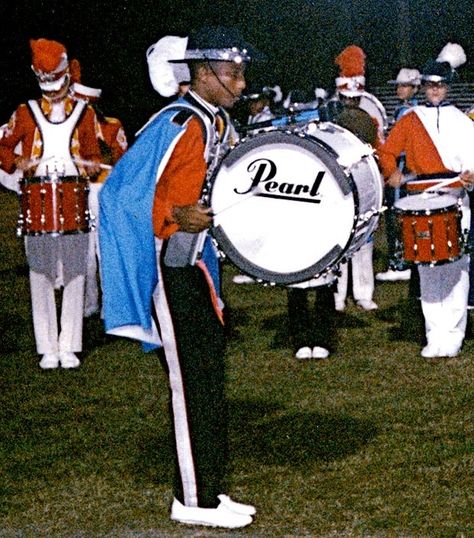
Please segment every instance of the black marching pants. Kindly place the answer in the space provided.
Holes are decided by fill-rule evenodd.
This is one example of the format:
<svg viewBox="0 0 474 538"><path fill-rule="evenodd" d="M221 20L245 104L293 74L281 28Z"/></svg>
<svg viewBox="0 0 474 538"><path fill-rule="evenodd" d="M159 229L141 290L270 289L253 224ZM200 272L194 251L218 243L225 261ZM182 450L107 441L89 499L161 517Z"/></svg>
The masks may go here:
<svg viewBox="0 0 474 538"><path fill-rule="evenodd" d="M174 496L185 505L213 508L218 505L217 495L225 491L223 482L228 458L227 427L228 423L225 390L225 368L224 361L225 345L224 328L217 316L212 303L208 284L202 271L198 266L168 267L164 265L162 255L161 266L160 292L163 296L158 300L157 314L165 352L167 372L170 384L170 406L175 440L176 464Z"/></svg>

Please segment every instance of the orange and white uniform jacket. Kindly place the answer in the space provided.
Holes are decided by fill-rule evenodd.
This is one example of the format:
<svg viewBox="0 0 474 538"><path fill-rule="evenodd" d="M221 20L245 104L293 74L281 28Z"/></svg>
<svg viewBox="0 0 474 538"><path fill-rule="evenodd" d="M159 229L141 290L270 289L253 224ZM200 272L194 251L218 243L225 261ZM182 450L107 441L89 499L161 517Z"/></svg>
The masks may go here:
<svg viewBox="0 0 474 538"><path fill-rule="evenodd" d="M8 173L15 172L17 155L15 149L21 142L21 156L27 159L36 160L42 156L43 148L42 136L31 111L27 104L21 104L12 115L0 141L0 167ZM96 116L93 108L87 105L74 130L70 144L71 157L79 160L100 162L101 157L96 128ZM42 97L38 102L45 117L49 118L52 111L51 103ZM75 108L75 101L67 97L65 101L65 113L67 118ZM78 165L79 172L85 175L84 169Z"/></svg>
<svg viewBox="0 0 474 538"><path fill-rule="evenodd" d="M395 124L385 142L378 150L380 168L384 177L388 178L397 168L397 159L404 152L406 156L406 165L409 171L418 176L440 174L438 175L457 173L474 169L474 125L465 114L452 105L438 106L418 106L406 114Z"/></svg>

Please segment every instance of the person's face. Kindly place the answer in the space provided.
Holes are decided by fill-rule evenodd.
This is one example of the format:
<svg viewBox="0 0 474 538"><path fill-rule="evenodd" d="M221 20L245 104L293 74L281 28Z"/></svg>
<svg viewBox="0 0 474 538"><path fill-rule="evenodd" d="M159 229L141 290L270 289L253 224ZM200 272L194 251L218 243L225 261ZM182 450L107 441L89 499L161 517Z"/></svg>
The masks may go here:
<svg viewBox="0 0 474 538"><path fill-rule="evenodd" d="M244 75L245 67L244 63L238 64L234 62L218 61L206 66L204 66L199 73L199 86L201 95L209 102L216 106L221 106L225 108L231 108L239 99L242 92L246 86Z"/></svg>
<svg viewBox="0 0 474 538"><path fill-rule="evenodd" d="M398 84L396 89L397 97L401 100L408 100L412 98L415 94L417 89L416 86L415 86L408 84Z"/></svg>
<svg viewBox="0 0 474 538"><path fill-rule="evenodd" d="M250 101L249 106L249 110L251 115L253 116L259 113L269 104L267 99L258 99Z"/></svg>
<svg viewBox="0 0 474 538"><path fill-rule="evenodd" d="M345 106L349 108L358 108L360 104L361 98L362 97L356 96L352 97L352 96L341 95L341 100L344 105Z"/></svg>
<svg viewBox="0 0 474 538"><path fill-rule="evenodd" d="M424 85L424 89L427 100L432 104L436 106L440 104L446 97L449 89L447 84L442 82L426 82Z"/></svg>
<svg viewBox="0 0 474 538"><path fill-rule="evenodd" d="M45 98L52 102L56 102L60 101L65 98L68 92L70 85L70 80L69 76L66 76L64 81L62 85L59 90L55 91L48 91L42 90L42 93Z"/></svg>

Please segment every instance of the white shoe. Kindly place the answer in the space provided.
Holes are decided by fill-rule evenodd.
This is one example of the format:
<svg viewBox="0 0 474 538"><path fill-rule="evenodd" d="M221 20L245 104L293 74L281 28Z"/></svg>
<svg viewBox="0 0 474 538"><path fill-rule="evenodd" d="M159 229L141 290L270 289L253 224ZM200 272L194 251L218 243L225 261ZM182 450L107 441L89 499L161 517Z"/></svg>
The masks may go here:
<svg viewBox="0 0 474 538"><path fill-rule="evenodd" d="M318 346L314 346L312 350L312 358L317 359L324 359L328 357L329 357L329 350L323 347Z"/></svg>
<svg viewBox="0 0 474 538"><path fill-rule="evenodd" d="M295 358L300 359L308 359L312 358L312 348L306 346L304 347L299 348L295 354Z"/></svg>
<svg viewBox="0 0 474 538"><path fill-rule="evenodd" d="M345 306L346 306L344 301L342 302L336 301L335 304L335 310L339 312L341 312L345 310Z"/></svg>
<svg viewBox="0 0 474 538"><path fill-rule="evenodd" d="M217 508L207 508L191 507L185 506L176 499L174 499L172 504L171 513L171 520L190 525L199 525L215 527L232 528L240 528L249 525L253 520L251 516L233 511L221 502Z"/></svg>
<svg viewBox="0 0 474 538"><path fill-rule="evenodd" d="M253 278L243 274L238 274L240 275L235 275L233 278L233 282L237 284L251 284L255 282L255 280Z"/></svg>
<svg viewBox="0 0 474 538"><path fill-rule="evenodd" d="M53 353L47 353L43 355L41 360L39 364L40 368L45 369L54 369L58 367L59 365L59 356Z"/></svg>
<svg viewBox="0 0 474 538"><path fill-rule="evenodd" d="M460 350L460 347L450 347L452 348L447 347L443 347L441 346L438 352L438 356L441 357L451 358L455 357L459 354Z"/></svg>
<svg viewBox="0 0 474 538"><path fill-rule="evenodd" d="M433 344L429 344L423 348L421 352L421 356L425 358L432 358L440 356L439 353L439 348L437 345Z"/></svg>
<svg viewBox="0 0 474 538"><path fill-rule="evenodd" d="M356 302L356 304L364 310L369 311L378 309L378 306L374 301L370 300L361 300Z"/></svg>
<svg viewBox="0 0 474 538"><path fill-rule="evenodd" d="M374 278L378 281L406 281L410 279L411 275L411 270L409 269L399 271L391 269L386 270L388 271L377 273Z"/></svg>
<svg viewBox="0 0 474 538"><path fill-rule="evenodd" d="M73 368L77 368L80 364L80 360L78 358L74 353L70 352L61 352L59 356L59 360L61 364L62 368L69 369Z"/></svg>
<svg viewBox="0 0 474 538"><path fill-rule="evenodd" d="M240 514L252 516L256 514L256 510L254 506L234 501L227 495L223 494L219 494L218 498L224 506L228 508L234 512Z"/></svg>

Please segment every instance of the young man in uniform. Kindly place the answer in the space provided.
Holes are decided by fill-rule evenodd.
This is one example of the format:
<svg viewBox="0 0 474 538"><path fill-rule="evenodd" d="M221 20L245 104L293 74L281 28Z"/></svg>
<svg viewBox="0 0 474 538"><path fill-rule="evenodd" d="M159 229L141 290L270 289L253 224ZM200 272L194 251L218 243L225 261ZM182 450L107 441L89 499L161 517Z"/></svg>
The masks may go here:
<svg viewBox="0 0 474 538"><path fill-rule="evenodd" d="M452 178L457 181L450 184L449 192L463 199L462 229L469 229L469 208L463 187L471 188L474 183L474 126L467 116L447 101L449 86L454 77L454 68L465 62L465 53L458 44L448 44L441 52L436 61L430 61L424 67L421 78L426 98L425 104L413 108L396 123L379 153L381 170L389 185L395 188L400 186L403 175L396 162L404 152L407 169L417 177L407 188L411 190L428 182L435 184L442 180ZM463 255L454 261L440 265L418 265L420 279L421 297L427 344L420 352L423 358L454 357L460 352L464 340L467 318L467 300L469 284L469 256Z"/></svg>
<svg viewBox="0 0 474 538"><path fill-rule="evenodd" d="M230 131L228 116L224 109L234 106L245 86L244 71L249 55L239 36L229 29L209 28L186 41L168 40L171 53L163 52L166 63L171 60L188 63L191 74L191 87L185 95L153 117L141 131L136 142L114 168L100 195L101 215L100 242L102 257L105 320L107 332L135 337L149 343L157 343L152 302L155 309L165 356L171 394L171 411L175 437L176 469L171 518L181 523L232 528L244 527L252 522L255 507L235 502L225 493L224 478L227 460L227 413L224 360L225 344L218 279L219 270L214 248L206 233L212 222L212 212L201 199L207 178Z"/></svg>

